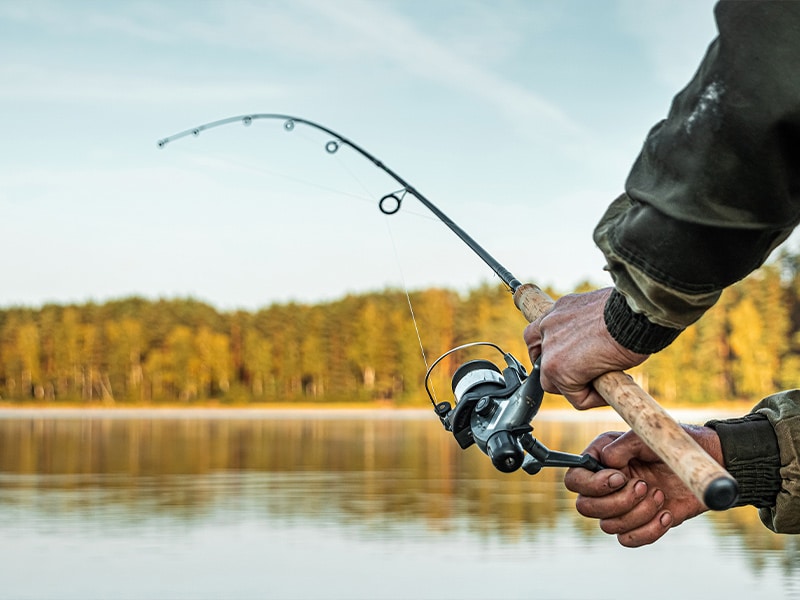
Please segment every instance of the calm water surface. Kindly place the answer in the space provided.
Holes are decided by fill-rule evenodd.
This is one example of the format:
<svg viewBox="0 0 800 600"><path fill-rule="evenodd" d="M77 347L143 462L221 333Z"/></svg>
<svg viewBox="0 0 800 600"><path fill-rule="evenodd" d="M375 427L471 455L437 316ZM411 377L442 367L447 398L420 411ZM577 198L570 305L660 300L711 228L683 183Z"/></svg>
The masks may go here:
<svg viewBox="0 0 800 600"><path fill-rule="evenodd" d="M498 473L477 449L460 450L431 413L364 412L296 413L217 411L7 412L0 412L0 598L28 599L218 598L333 599L515 599L800 598L800 549L796 537L770 534L749 508L702 516L670 532L659 544L636 550L625 549L573 510L573 496L562 487L563 470L546 470L537 475ZM622 426L583 414L565 421L543 414L536 418L536 437L553 449L579 452L597 433Z"/></svg>

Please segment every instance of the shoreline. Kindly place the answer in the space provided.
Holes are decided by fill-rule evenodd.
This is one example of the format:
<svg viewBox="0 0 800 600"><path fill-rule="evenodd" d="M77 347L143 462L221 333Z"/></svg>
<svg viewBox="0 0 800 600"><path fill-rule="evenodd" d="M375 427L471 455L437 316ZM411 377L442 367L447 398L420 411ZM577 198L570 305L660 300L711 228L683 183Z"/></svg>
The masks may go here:
<svg viewBox="0 0 800 600"><path fill-rule="evenodd" d="M190 406L96 406L88 407L77 405L22 405L0 404L0 420L25 418L146 419L230 419L276 418L287 419L312 417L323 419L348 418L436 419L431 407L397 407L389 405L315 405L311 404L295 405L268 405L235 407L218 405ZM743 415L749 412L751 406L739 403L725 405L663 407L678 422L695 422ZM609 407L596 408L588 411L576 411L562 402L562 406L550 407L543 406L533 421L617 421L624 425L622 419Z"/></svg>

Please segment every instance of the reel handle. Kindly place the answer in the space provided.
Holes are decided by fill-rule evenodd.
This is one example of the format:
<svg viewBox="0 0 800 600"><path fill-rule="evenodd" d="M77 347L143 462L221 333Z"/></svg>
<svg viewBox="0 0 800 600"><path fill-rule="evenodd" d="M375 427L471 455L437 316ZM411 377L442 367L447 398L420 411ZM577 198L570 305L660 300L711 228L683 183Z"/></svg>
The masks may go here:
<svg viewBox="0 0 800 600"><path fill-rule="evenodd" d="M723 510L732 507L738 495L737 481L679 426L668 413L627 374L618 370L601 375L592 382L593 386L606 401L662 460L672 469L699 500L712 510ZM537 286L524 283L514 291L515 304L530 323L552 308L553 300Z"/></svg>

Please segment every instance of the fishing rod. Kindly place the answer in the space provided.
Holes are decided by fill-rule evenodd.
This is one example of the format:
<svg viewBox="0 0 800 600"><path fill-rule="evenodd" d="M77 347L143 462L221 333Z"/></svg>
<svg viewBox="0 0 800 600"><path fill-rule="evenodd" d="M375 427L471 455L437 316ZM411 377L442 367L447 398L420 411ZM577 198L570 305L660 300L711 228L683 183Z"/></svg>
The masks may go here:
<svg viewBox="0 0 800 600"><path fill-rule="evenodd" d="M402 186L402 190L384 195L378 202L379 209L388 216L398 212L406 194L412 195L435 215L478 255L500 278L513 294L523 284L517 279L478 243L421 193L380 160L357 144L338 133L318 123L302 118L281 114L252 114L226 118L201 125L166 137L158 141L158 147L163 148L172 141L189 136L198 136L202 131L240 121L245 126L250 126L255 119L284 120L283 129L289 132L293 131L297 124L302 124L326 133L333 138L325 144L325 150L330 154L336 153L342 145L349 147L371 162Z"/></svg>
<svg viewBox="0 0 800 600"><path fill-rule="evenodd" d="M517 359L501 350L507 363L506 369L502 370L488 360L471 361L458 368L452 379L455 407L448 402L436 403L427 385L432 369L446 356L466 346L447 351L426 372L426 387L435 411L446 430L452 433L463 449L475 443L487 455L498 470L509 472L522 468L532 474L543 466L582 466L595 470L602 467L588 458L551 452L532 439L530 422L537 412L543 396L539 379L539 360L535 364L530 377ZM736 480L689 436L656 401L622 371L604 373L591 383L603 398L659 457L673 470L698 499L711 509L722 510L732 507L739 495ZM535 321L553 307L553 300L535 284L523 284L427 198L372 154L342 135L313 121L283 114L263 113L235 116L203 124L160 139L157 147L162 148L180 138L199 135L202 131L237 122L249 127L255 119L283 120L283 129L291 133L299 123L332 137L324 146L328 154L335 154L343 146L348 146L391 177L402 186L401 190L384 195L378 202L379 209L387 216L398 212L405 196L410 194L423 204L476 253L500 278L513 294L515 304L529 322Z"/></svg>

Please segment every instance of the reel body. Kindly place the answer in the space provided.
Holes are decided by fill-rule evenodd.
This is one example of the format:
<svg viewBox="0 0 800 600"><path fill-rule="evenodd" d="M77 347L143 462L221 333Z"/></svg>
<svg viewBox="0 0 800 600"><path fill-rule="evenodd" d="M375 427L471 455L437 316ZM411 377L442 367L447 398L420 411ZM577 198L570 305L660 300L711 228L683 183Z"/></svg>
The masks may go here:
<svg viewBox="0 0 800 600"><path fill-rule="evenodd" d="M494 344L482 341L457 347L447 352L434 362L426 375L425 385L437 415L445 429L451 432L462 449L475 445L488 456L499 471L510 473L522 468L531 475L537 473L545 466L567 467L578 466L597 471L603 467L588 453L582 456L549 450L532 436L533 429L531 422L540 409L544 394L540 381L538 360L534 365L532 374L528 375L524 367L517 359ZM502 354L507 365L502 371L491 361L480 359L463 363L452 376L452 390L456 401L454 406L447 402L436 403L428 386L428 379L435 366L445 357L458 350L477 345L491 346Z"/></svg>

